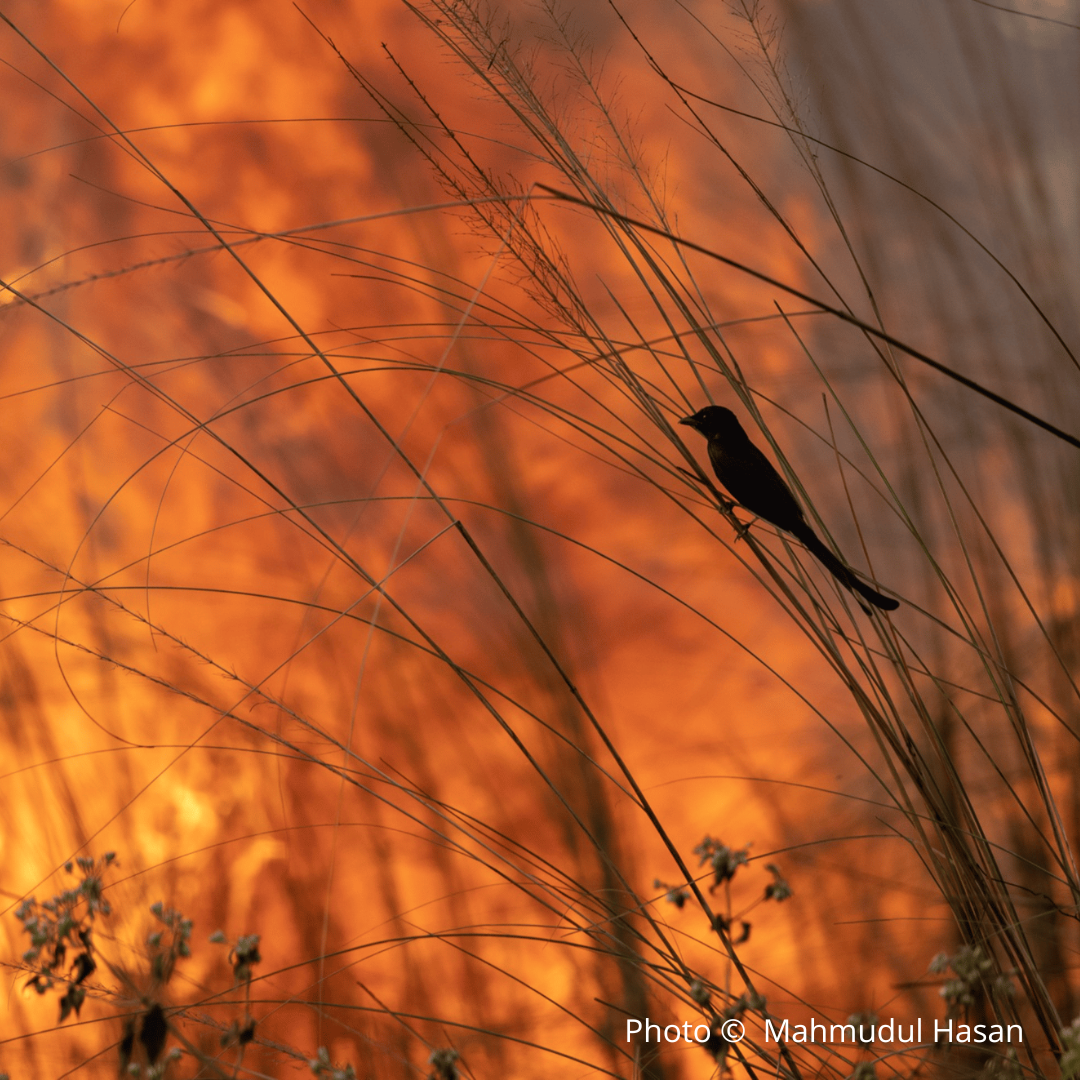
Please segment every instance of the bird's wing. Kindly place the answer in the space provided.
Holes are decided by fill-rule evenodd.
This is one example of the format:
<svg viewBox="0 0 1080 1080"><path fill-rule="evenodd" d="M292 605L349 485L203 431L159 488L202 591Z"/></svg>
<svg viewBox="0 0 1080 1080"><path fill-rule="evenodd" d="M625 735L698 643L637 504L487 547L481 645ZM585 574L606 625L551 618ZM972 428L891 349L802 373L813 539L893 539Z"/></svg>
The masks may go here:
<svg viewBox="0 0 1080 1080"><path fill-rule="evenodd" d="M747 440L745 445L734 449L722 447L710 439L709 456L715 472L722 485L737 502L750 512L789 532L795 532L804 521L803 512L784 480L763 453Z"/></svg>

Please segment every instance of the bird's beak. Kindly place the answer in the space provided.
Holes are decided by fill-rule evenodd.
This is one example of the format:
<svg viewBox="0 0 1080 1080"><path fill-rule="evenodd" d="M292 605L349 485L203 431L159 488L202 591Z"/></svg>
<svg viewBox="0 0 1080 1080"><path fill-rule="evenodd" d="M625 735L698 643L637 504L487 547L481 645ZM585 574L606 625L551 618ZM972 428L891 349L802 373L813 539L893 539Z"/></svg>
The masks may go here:
<svg viewBox="0 0 1080 1080"><path fill-rule="evenodd" d="M695 418L694 416L690 416L681 419L677 422L681 425L684 425L696 428Z"/></svg>

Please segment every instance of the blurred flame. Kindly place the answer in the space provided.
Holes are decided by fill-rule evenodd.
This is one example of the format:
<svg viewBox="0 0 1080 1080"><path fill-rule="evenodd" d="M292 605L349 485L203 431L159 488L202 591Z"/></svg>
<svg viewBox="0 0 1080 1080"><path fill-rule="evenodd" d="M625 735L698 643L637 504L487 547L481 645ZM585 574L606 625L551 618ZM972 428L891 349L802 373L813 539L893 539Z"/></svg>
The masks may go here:
<svg viewBox="0 0 1080 1080"><path fill-rule="evenodd" d="M818 712L863 750L870 741L830 671L746 571L668 498L687 462L628 406L621 386L588 370L535 391L576 420L563 425L505 391L593 358L530 336L514 319L536 311L517 289L507 250L423 209L379 219L384 210L453 201L301 18L247 4L198 3L179 14L137 3L110 38L113 13L54 3L23 13L28 33L122 130L189 200L258 277L266 292L66 85L24 49L17 63L70 105L5 72L5 98L20 103L2 153L31 161L33 200L11 183L0 198L23 211L0 239L0 265L45 305L50 321L3 294L4 579L8 625L0 674L7 758L0 854L9 898L60 891L63 861L77 851L120 851L114 943L133 969L146 940L149 904L161 898L195 921L192 1001L232 983L224 959L204 943L212 929L263 935L258 1036L346 1060L427 1062L417 1047L457 1041L474 1072L543 1068L470 1029L488 1026L629 1072L575 1017L606 1015L595 1002L631 1000L631 977L588 936L610 916L589 898L622 896L615 866L643 896L655 875L676 880L670 855L629 799L588 763L618 771L551 664L453 524L460 520L588 699L684 856L711 830L759 855L810 841L824 819L843 842L818 859L793 853L791 907L758 912L746 953L756 968L785 972L792 997L818 995L851 1011L871 1001L888 962L872 953L887 920L945 916L899 841L861 840L868 819L828 791L874 801L880 793L819 725ZM320 14L344 55L369 71L385 30L403 67L475 129L486 167L541 172L515 145L496 109L391 2ZM658 108L640 116L642 140L676 179L700 174L707 195L686 196L676 229L797 282L803 263L764 227L758 205ZM545 218L597 309L631 346L671 330L594 221L562 210ZM729 339L752 344L763 385L783 386L795 354L781 327L731 327ZM53 1044L83 1062L118 1037L97 1025L23 1043L27 1073L49 1071ZM683 954L723 983L726 969L700 919L657 904ZM769 290L694 264L724 312L771 310ZM785 211L811 246L828 244L819 206L795 197ZM19 994L8 1034L44 1029L53 1014ZM284 1076L283 1057L259 1044L243 1064ZM641 353L632 362L679 405L660 363ZM444 514L393 448L394 439L446 502ZM636 915L611 940L647 954ZM185 1028L209 1054L220 1032L199 1026L194 1005ZM621 442L598 446L579 417L611 425ZM643 71L626 42L612 46L616 64ZM412 101L424 131L441 144L437 120ZM1057 584L1061 609L1075 614L1075 585ZM899 928L890 944L931 955ZM712 509L694 503L701 520L728 537ZM835 915L849 903L867 920L858 927ZM527 764L507 728L531 751L544 777ZM112 1016L105 1002L90 1002L84 1015ZM727 638L669 593L723 625ZM22 951L8 914L9 957ZM864 514L872 551L883 542ZM752 642L768 669L735 643ZM661 15L642 15L663 39Z"/></svg>

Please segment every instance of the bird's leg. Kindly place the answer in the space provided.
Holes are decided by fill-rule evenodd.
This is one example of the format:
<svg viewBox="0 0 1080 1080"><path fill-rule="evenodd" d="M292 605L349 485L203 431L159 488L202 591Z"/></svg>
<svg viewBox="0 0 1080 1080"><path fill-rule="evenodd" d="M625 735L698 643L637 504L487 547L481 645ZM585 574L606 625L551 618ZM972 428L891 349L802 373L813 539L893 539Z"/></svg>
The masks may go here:
<svg viewBox="0 0 1080 1080"><path fill-rule="evenodd" d="M736 504L725 496L709 479L698 473L695 473L681 467L677 467L678 471L697 484L704 484L723 509L732 509Z"/></svg>
<svg viewBox="0 0 1080 1080"><path fill-rule="evenodd" d="M760 518L756 514L748 523L742 523L736 516L735 520L737 524L735 542L746 538L752 525Z"/></svg>

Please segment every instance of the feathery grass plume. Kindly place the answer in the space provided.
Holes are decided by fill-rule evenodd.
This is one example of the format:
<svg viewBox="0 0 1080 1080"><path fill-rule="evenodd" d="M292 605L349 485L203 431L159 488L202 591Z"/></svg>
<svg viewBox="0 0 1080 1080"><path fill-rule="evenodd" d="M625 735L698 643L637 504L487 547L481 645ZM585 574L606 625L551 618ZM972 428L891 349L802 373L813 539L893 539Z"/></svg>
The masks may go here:
<svg viewBox="0 0 1080 1080"><path fill-rule="evenodd" d="M1078 593L1076 275L1066 133L1073 131L1076 29L1007 6L764 2L647 6L380 0L313 11L195 0L182 21L136 3L115 18L46 1L0 12L7 119L0 137L0 327L2 650L4 865L11 908L37 921L39 977L69 998L61 1026L50 994L12 999L12 1058L26 1075L113 1075L117 1051L151 1075L472 1075L747 1076L1046 1075L1075 1071L1076 832ZM730 407L777 468L824 546L904 599L896 615L867 618L798 541L734 504L676 421L711 402ZM85 914L49 929L33 903L67 862L114 846L128 878L108 884L109 936ZM894 1020L1022 1027L1022 1044L888 1046L830 1034L860 1015L880 1026ZM258 927L220 952L190 947L192 926ZM817 1019L825 1037L773 1039Z"/></svg>

